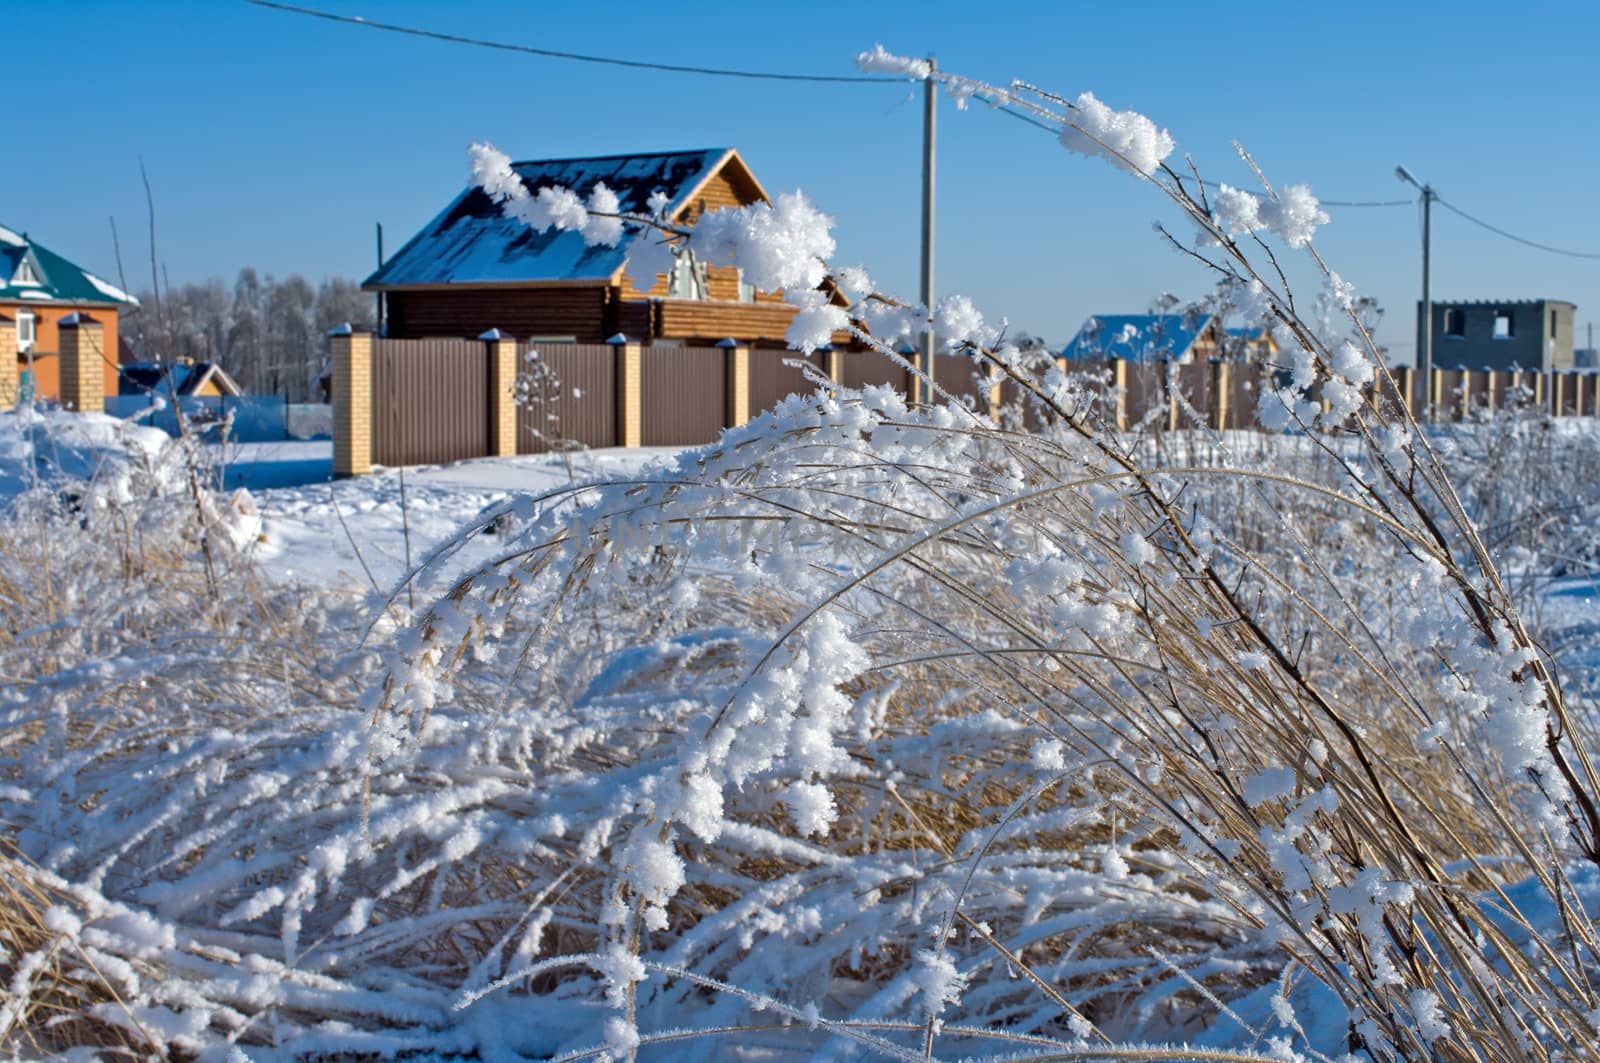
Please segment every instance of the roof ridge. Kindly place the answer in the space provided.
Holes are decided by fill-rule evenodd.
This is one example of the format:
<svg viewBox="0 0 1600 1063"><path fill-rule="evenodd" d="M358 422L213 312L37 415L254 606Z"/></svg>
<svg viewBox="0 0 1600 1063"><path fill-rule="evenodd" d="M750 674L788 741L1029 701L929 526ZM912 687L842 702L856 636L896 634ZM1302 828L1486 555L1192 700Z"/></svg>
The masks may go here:
<svg viewBox="0 0 1600 1063"><path fill-rule="evenodd" d="M626 152L597 155L582 155L552 158L526 159L511 162L512 167L528 165L577 162L594 162L618 159L653 158L669 156L688 155L705 155L713 153L725 153L733 149L726 147L709 147L705 148L668 150L648 152Z"/></svg>

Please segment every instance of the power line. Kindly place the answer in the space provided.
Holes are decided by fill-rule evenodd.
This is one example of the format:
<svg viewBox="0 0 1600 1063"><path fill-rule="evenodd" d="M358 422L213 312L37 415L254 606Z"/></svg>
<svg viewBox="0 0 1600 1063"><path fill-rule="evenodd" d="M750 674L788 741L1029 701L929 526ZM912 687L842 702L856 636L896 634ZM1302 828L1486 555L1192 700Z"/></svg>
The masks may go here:
<svg viewBox="0 0 1600 1063"><path fill-rule="evenodd" d="M1499 228L1468 213L1435 195L1434 201L1467 220L1489 231L1518 243L1551 253L1581 259L1600 260L1600 252L1584 252L1560 248L1544 244L1521 237Z"/></svg>
<svg viewBox="0 0 1600 1063"><path fill-rule="evenodd" d="M885 76L829 76L726 69L649 62L575 53L475 38L401 25L373 21L359 16L348 16L271 0L245 0L255 6L378 30L452 43L552 58L630 68L709 76L793 82L907 84L904 78Z"/></svg>

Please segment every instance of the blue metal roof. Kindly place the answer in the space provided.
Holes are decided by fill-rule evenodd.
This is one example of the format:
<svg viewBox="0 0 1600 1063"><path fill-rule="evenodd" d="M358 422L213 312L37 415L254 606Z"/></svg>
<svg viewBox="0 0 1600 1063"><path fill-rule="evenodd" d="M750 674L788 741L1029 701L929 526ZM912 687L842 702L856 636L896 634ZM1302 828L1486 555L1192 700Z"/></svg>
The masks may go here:
<svg viewBox="0 0 1600 1063"><path fill-rule="evenodd" d="M363 283L363 287L379 288L424 285L550 282L554 281L605 282L623 265L630 237L625 235L616 247L587 246L578 232L549 230L539 234L519 221L504 216L499 205L478 187L470 186ZM731 149L719 148L664 153L518 162L511 165L531 194L545 187L562 186L586 197L600 181L618 195L622 211L645 212L647 199L658 189L669 197L668 217L684 206L690 194L730 156Z"/></svg>
<svg viewBox="0 0 1600 1063"><path fill-rule="evenodd" d="M1214 315L1196 317L1180 314L1109 314L1090 317L1061 352L1062 357L1075 360L1087 360L1116 358L1137 362L1182 358L1210 323Z"/></svg>

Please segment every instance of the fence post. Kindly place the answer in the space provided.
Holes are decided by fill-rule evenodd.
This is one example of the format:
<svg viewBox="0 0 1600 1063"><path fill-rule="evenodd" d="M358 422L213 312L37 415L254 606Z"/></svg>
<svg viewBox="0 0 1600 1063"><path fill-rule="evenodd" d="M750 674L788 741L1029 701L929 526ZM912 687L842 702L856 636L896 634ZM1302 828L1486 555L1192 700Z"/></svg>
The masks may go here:
<svg viewBox="0 0 1600 1063"><path fill-rule="evenodd" d="M1219 432L1226 429L1229 410L1229 397L1230 375L1229 363L1218 360L1210 363L1210 386L1212 395L1211 412L1211 427Z"/></svg>
<svg viewBox="0 0 1600 1063"><path fill-rule="evenodd" d="M718 342L716 346L724 352L725 360L724 387L724 426L731 428L746 424L750 418L749 400L750 396L750 349L731 337Z"/></svg>
<svg viewBox="0 0 1600 1063"><path fill-rule="evenodd" d="M1113 413L1113 420L1117 431L1126 431L1128 423L1127 394L1127 360L1119 358L1112 358L1109 363L1111 378L1110 383L1114 390L1115 402Z"/></svg>
<svg viewBox="0 0 1600 1063"><path fill-rule="evenodd" d="M1553 416L1561 416L1564 394L1564 374L1552 370L1551 375L1551 412Z"/></svg>
<svg viewBox="0 0 1600 1063"><path fill-rule="evenodd" d="M844 354L842 350L831 344L825 350L825 369L828 377L837 385L844 385Z"/></svg>
<svg viewBox="0 0 1600 1063"><path fill-rule="evenodd" d="M1464 369L1461 372L1461 380L1460 413L1459 420L1464 423L1470 422L1471 417L1472 371Z"/></svg>
<svg viewBox="0 0 1600 1063"><path fill-rule="evenodd" d="M1177 363L1164 359L1160 362L1161 372L1161 387L1167 401L1167 431L1174 432L1178 430L1180 423L1180 412L1177 397L1178 385L1182 378L1173 372Z"/></svg>
<svg viewBox="0 0 1600 1063"><path fill-rule="evenodd" d="M1497 397L1497 391L1498 371L1491 369L1485 371L1485 408L1491 414L1498 408Z"/></svg>
<svg viewBox="0 0 1600 1063"><path fill-rule="evenodd" d="M1000 419L1003 406L1003 387L1004 375L998 367L992 364L987 367L987 380L986 397L987 411L991 420L998 424Z"/></svg>
<svg viewBox="0 0 1600 1063"><path fill-rule="evenodd" d="M0 312L0 410L9 410L16 406L20 395L20 381L18 357L18 336L15 321Z"/></svg>
<svg viewBox="0 0 1600 1063"><path fill-rule="evenodd" d="M615 370L616 414L616 433L615 446L636 448L642 445L642 382L641 347L620 332L606 340L613 349Z"/></svg>
<svg viewBox="0 0 1600 1063"><path fill-rule="evenodd" d="M64 408L81 412L104 412L104 357L103 328L99 322L84 313L75 312L59 321L60 397Z"/></svg>
<svg viewBox="0 0 1600 1063"><path fill-rule="evenodd" d="M333 376L333 474L341 478L369 474L372 469L372 375L373 340L371 334L345 323L329 332Z"/></svg>
<svg viewBox="0 0 1600 1063"><path fill-rule="evenodd" d="M1592 401L1590 406L1591 416L1600 416L1600 371L1589 375L1592 389L1591 396Z"/></svg>
<svg viewBox="0 0 1600 1063"><path fill-rule="evenodd" d="M1427 419L1432 422L1437 420L1443 397L1444 383L1443 369L1431 368L1427 382L1428 396L1426 407Z"/></svg>
<svg viewBox="0 0 1600 1063"><path fill-rule="evenodd" d="M492 328L477 337L487 345L489 384L489 456L499 457L514 456L518 453L515 383L517 368L517 342L497 328Z"/></svg>

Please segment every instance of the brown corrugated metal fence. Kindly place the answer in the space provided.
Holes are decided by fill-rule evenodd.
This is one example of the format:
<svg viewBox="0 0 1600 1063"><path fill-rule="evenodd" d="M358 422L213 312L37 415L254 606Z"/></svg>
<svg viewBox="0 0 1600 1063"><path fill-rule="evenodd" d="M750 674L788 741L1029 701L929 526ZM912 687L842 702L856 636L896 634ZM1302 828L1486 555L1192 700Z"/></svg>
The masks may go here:
<svg viewBox="0 0 1600 1063"><path fill-rule="evenodd" d="M640 355L642 443L647 446L695 446L715 440L725 425L725 395L726 353L718 348L644 347Z"/></svg>
<svg viewBox="0 0 1600 1063"><path fill-rule="evenodd" d="M608 447L616 444L616 410L615 357L613 348L603 344L523 343L518 347L518 369L527 378L526 400L517 409L517 452L534 453L576 445L584 447Z"/></svg>
<svg viewBox="0 0 1600 1063"><path fill-rule="evenodd" d="M796 351L756 348L749 352L749 411L752 416L770 409L783 399L792 394L808 395L816 390L816 385L807 379L805 371L793 362L805 363L826 377L825 355L817 354L807 357Z"/></svg>
<svg viewBox="0 0 1600 1063"><path fill-rule="evenodd" d="M372 461L390 466L439 463L489 455L489 365L487 344L474 340L406 340L374 339L372 350Z"/></svg>

